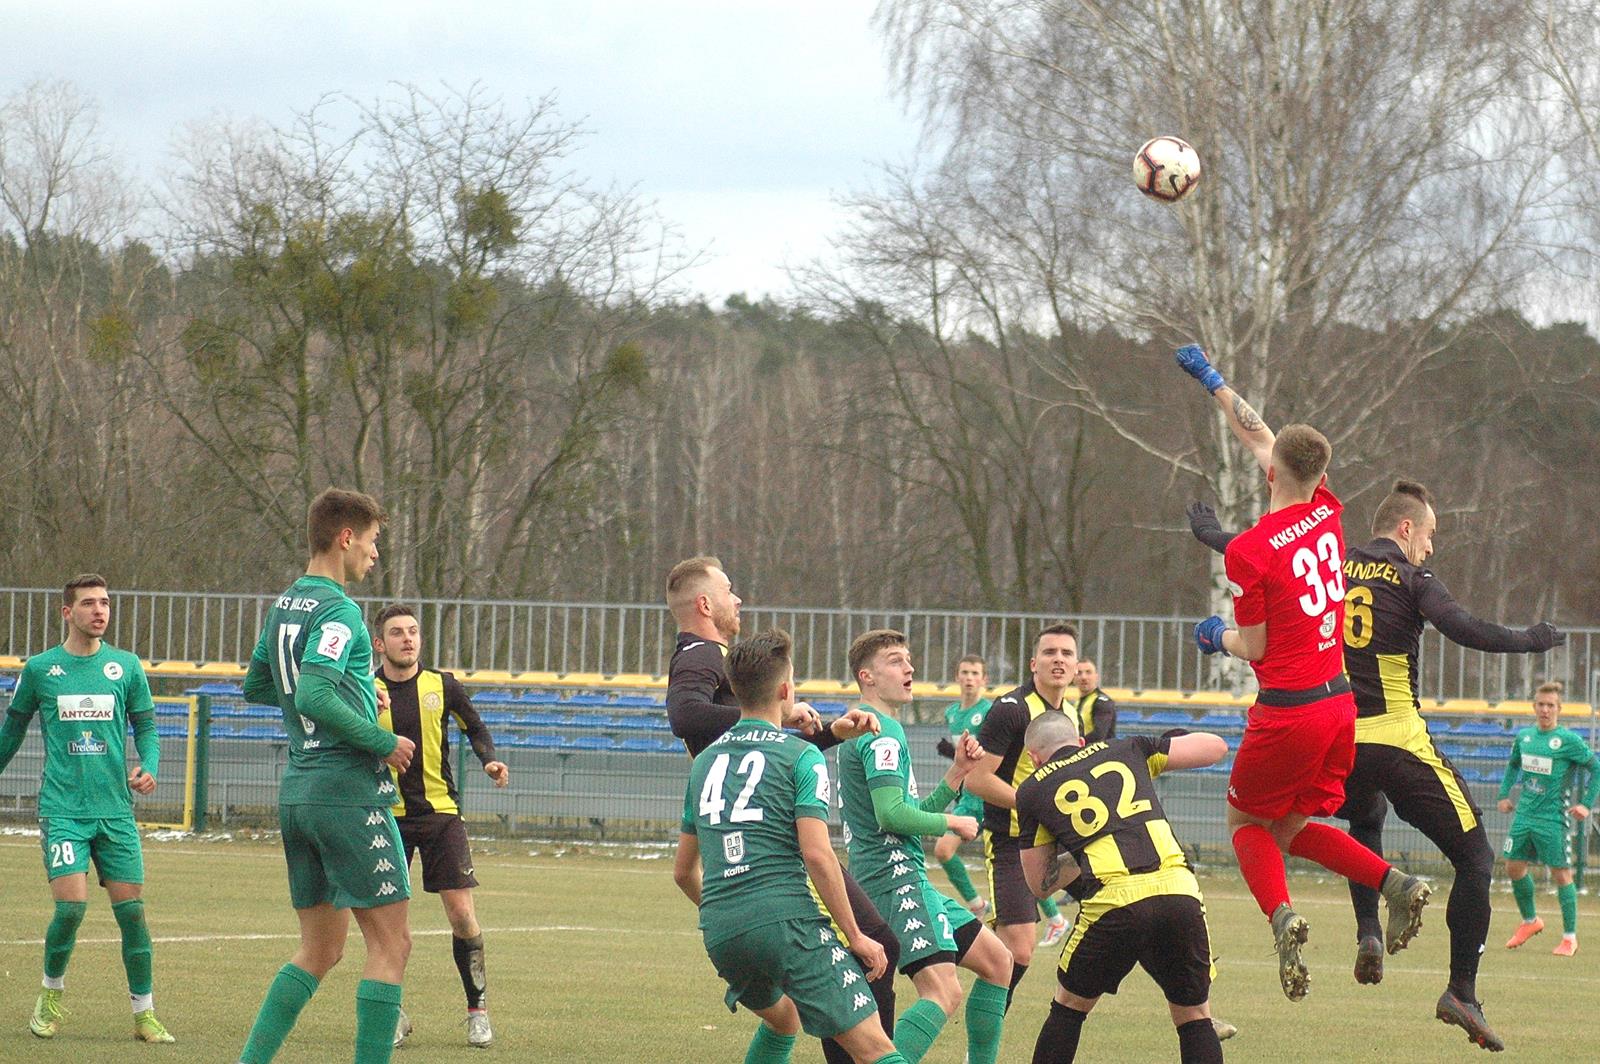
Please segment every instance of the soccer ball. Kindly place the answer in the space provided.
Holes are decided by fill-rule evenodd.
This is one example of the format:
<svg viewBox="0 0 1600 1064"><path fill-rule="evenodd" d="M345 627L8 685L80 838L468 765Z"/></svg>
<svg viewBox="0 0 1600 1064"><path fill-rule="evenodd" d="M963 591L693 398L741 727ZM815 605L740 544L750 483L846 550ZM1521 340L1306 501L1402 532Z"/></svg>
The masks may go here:
<svg viewBox="0 0 1600 1064"><path fill-rule="evenodd" d="M1201 176L1201 164L1197 153L1192 146L1180 138L1169 136L1159 136L1148 141L1138 150L1133 161L1133 178L1140 191L1150 197L1169 203L1182 199L1198 182Z"/></svg>

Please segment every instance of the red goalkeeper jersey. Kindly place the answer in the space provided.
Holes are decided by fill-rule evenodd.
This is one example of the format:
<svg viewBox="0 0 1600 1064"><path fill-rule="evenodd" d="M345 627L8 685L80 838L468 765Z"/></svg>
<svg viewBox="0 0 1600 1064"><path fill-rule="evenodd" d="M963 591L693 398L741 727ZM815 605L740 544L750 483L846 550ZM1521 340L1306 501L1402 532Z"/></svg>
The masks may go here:
<svg viewBox="0 0 1600 1064"><path fill-rule="evenodd" d="M1344 552L1340 501L1324 486L1317 489L1311 501L1269 513L1227 545L1224 564L1234 599L1236 625L1244 628L1266 622L1267 640L1264 658L1252 664L1260 687L1287 690L1306 689L1328 681L1343 672L1343 619L1345 590L1341 571Z"/></svg>

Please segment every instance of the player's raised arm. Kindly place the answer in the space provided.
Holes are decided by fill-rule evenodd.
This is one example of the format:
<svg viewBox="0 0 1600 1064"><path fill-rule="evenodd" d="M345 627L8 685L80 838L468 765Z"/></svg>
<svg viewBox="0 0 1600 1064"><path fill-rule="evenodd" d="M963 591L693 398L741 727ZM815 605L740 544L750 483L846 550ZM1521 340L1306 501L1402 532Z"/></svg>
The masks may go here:
<svg viewBox="0 0 1600 1064"><path fill-rule="evenodd" d="M1275 435L1260 416L1245 399L1227 386L1222 376L1210 363L1203 348L1196 344L1188 344L1178 349L1174 356L1178 365L1201 384L1221 408L1234 434L1256 458L1264 475L1268 471Z"/></svg>

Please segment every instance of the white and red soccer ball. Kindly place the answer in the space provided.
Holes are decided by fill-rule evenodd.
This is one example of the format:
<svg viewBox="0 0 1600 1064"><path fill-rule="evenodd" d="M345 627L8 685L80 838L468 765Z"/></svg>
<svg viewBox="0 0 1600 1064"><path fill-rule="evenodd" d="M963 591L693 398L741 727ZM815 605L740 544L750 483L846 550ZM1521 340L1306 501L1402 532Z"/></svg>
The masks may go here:
<svg viewBox="0 0 1600 1064"><path fill-rule="evenodd" d="M1170 203L1179 201L1199 182L1201 175L1201 162L1195 149L1184 140L1171 136L1158 136L1148 141L1138 150L1133 161L1133 178L1138 187L1146 196Z"/></svg>

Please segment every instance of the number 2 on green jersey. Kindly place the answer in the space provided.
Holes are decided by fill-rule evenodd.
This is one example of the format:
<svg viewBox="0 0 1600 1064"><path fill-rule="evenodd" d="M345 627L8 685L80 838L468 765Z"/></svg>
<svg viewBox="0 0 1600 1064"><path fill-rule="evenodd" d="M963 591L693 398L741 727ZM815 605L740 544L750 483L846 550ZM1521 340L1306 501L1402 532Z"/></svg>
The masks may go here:
<svg viewBox="0 0 1600 1064"><path fill-rule="evenodd" d="M731 823L743 823L761 821L764 816L763 809L748 804L765 770L765 755L759 751L749 751L740 762L736 775L748 778L734 802L728 818ZM722 753L714 760L703 785L699 800L698 812L712 826L719 824L727 804L723 794L732 754Z"/></svg>

